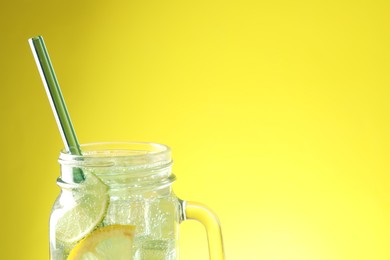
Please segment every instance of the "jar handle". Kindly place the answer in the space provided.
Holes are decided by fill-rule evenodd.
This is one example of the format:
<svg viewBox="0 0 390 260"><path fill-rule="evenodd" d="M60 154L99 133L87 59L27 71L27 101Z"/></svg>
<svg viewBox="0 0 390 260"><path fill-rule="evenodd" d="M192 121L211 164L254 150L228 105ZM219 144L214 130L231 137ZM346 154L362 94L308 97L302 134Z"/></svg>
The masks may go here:
<svg viewBox="0 0 390 260"><path fill-rule="evenodd" d="M196 220L203 224L205 228L207 233L209 252L210 260L224 260L224 250L223 245L222 234L219 220L215 213L210 209L201 203L188 201L181 201L183 217L183 220Z"/></svg>

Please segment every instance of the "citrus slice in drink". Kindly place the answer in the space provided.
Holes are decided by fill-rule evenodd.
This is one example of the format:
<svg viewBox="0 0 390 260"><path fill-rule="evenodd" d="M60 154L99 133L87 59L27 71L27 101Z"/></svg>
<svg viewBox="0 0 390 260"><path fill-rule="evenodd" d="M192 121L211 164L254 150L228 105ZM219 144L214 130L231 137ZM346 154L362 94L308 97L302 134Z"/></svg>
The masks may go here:
<svg viewBox="0 0 390 260"><path fill-rule="evenodd" d="M52 214L52 220L55 221L54 226L55 224L56 239L69 245L74 244L89 234L101 223L105 216L109 202L109 198L107 192L108 188L102 181L93 174L89 173L85 173L85 180L81 183L67 188L62 186L62 192L58 202L61 207Z"/></svg>
<svg viewBox="0 0 390 260"><path fill-rule="evenodd" d="M105 259L124 260L132 259L132 248L135 226L127 225L110 225L96 230L94 231L78 243L71 251L67 259L68 260L101 260Z"/></svg>

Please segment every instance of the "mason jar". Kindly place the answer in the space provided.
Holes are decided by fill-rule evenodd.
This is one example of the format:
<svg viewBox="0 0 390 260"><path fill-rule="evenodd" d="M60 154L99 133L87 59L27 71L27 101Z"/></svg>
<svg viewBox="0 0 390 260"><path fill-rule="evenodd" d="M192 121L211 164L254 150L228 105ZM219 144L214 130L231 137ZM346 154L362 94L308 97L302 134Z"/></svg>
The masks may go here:
<svg viewBox="0 0 390 260"><path fill-rule="evenodd" d="M59 160L61 167L61 174L56 183L62 190L54 204L50 219L50 260L76 259L149 260L179 260L178 246L180 223L188 219L194 219L200 221L206 228L209 245L210 260L224 259L222 237L219 222L215 214L208 208L198 203L180 200L172 190L172 183L177 179L171 171L172 163L170 148L162 144L137 142L117 143L110 142L81 145L82 155L72 155L64 151L60 153Z"/></svg>

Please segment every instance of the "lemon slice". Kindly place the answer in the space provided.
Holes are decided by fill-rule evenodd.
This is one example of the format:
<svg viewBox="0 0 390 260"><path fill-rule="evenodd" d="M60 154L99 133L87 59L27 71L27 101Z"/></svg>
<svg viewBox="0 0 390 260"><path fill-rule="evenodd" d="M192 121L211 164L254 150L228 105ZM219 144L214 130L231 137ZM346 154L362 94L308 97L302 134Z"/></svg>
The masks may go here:
<svg viewBox="0 0 390 260"><path fill-rule="evenodd" d="M106 213L109 201L107 190L108 190L107 186L103 183L94 175L90 173L85 173L85 178L84 182L70 189L63 188L58 202L63 207L61 207L53 213L52 217L55 222L56 239L70 245L76 243L94 230L102 221Z"/></svg>
<svg viewBox="0 0 390 260"><path fill-rule="evenodd" d="M135 226L127 225L111 225L96 230L94 231L81 241L73 248L68 257L67 260L127 260L132 259L132 248Z"/></svg>

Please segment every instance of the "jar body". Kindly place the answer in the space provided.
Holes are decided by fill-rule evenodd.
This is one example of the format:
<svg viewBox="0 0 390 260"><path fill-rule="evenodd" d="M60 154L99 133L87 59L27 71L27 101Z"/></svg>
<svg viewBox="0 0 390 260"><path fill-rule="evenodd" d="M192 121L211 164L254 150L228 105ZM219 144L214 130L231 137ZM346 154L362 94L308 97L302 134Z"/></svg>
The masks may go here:
<svg viewBox="0 0 390 260"><path fill-rule="evenodd" d="M107 211L97 228L114 225L131 225L136 227L136 230L133 243L131 250L132 254L132 259L159 259L174 260L178 259L178 228L180 221L180 203L174 193L169 191L171 187L158 191L153 194L143 193L143 194L126 191L112 191L108 190L109 196L109 202L107 206ZM64 212L71 210L79 206L79 200L83 200L82 196L75 195L70 198L69 190L63 190L54 204L51 216L50 227L50 251L52 260L65 260L78 241L73 241L69 243L60 240L56 238L56 218ZM77 225L77 223L72 224Z"/></svg>
<svg viewBox="0 0 390 260"><path fill-rule="evenodd" d="M134 163L122 163L125 158L121 157L107 163L106 158L93 159L93 163L85 164L89 160L84 158L81 165L61 163L62 174L57 183L61 188L61 193L54 204L50 219L50 260L62 260L69 259L69 254L75 253L76 248L80 248L79 244L88 237L93 237L93 231L102 230L106 227L119 228L134 227L134 233L132 237L132 243L120 259L178 260L178 231L181 218L181 203L173 192L171 185L173 178L170 169L170 164L166 164L157 166L149 161L145 164L134 167ZM83 173L85 180L81 183L73 183L71 176L75 169ZM105 258L86 258L90 259L107 259Z"/></svg>

